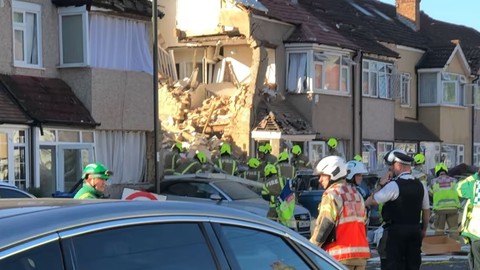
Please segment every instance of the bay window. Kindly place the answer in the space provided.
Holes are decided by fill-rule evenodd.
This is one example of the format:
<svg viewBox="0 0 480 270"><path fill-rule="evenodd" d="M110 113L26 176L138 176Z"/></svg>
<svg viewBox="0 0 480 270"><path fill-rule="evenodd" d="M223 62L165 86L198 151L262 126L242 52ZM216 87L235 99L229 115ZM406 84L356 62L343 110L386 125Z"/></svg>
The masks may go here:
<svg viewBox="0 0 480 270"><path fill-rule="evenodd" d="M463 76L456 74L445 72L421 72L419 75L419 105L462 105L463 101L461 99L462 91L466 85L462 82L466 79Z"/></svg>

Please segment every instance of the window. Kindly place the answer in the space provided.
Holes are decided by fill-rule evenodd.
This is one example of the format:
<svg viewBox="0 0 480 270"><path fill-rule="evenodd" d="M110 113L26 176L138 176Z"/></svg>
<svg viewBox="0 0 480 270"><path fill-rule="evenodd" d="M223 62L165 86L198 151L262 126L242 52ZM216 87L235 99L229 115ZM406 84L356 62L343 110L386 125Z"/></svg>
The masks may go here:
<svg viewBox="0 0 480 270"><path fill-rule="evenodd" d="M364 96L377 97L387 99L391 99L390 78L392 74L392 65L382 62L373 61L369 60L363 60L362 77L362 92Z"/></svg>
<svg viewBox="0 0 480 270"><path fill-rule="evenodd" d="M408 154L413 156L413 155L417 153L417 144L415 143L395 143L394 146L395 149L399 149L403 150Z"/></svg>
<svg viewBox="0 0 480 270"><path fill-rule="evenodd" d="M346 93L349 91L350 77L349 79L350 70L349 66L350 62L349 59L344 56L340 55L329 54L323 53L313 53L314 61L314 90L322 90L342 92Z"/></svg>
<svg viewBox="0 0 480 270"><path fill-rule="evenodd" d="M0 198L32 198L23 192L10 188L4 188L0 186Z"/></svg>
<svg viewBox="0 0 480 270"><path fill-rule="evenodd" d="M401 105L404 106L410 106L410 94L411 82L411 78L409 73L402 73L401 76L400 87L401 87L400 91L401 97Z"/></svg>
<svg viewBox="0 0 480 270"><path fill-rule="evenodd" d="M476 143L474 144L473 155L473 166L480 166L480 143Z"/></svg>
<svg viewBox="0 0 480 270"><path fill-rule="evenodd" d="M287 66L288 70L287 71L287 91L295 93L302 93L308 91L307 78L307 52L291 52L287 54L287 62L288 60Z"/></svg>
<svg viewBox="0 0 480 270"><path fill-rule="evenodd" d="M441 148L440 161L441 162L442 162L449 168L453 167L459 164L464 163L464 147L463 145L451 144L442 144Z"/></svg>
<svg viewBox="0 0 480 270"><path fill-rule="evenodd" d="M162 268L169 269L217 269L216 265L200 225L196 223L166 223L123 227L90 233L73 237L70 245L65 245L75 253L77 267L74 269L87 269L91 270L110 269L124 270L129 269L158 269ZM92 253L92 246L95 252Z"/></svg>
<svg viewBox="0 0 480 270"><path fill-rule="evenodd" d="M317 163L319 161L324 157L326 156L326 143L323 141L311 141L309 144L309 152L308 150L309 156L309 161L310 159L312 165L315 166Z"/></svg>
<svg viewBox="0 0 480 270"><path fill-rule="evenodd" d="M13 43L14 65L24 67L42 67L42 61L41 14L41 5L18 1L13 1L12 6Z"/></svg>
<svg viewBox="0 0 480 270"><path fill-rule="evenodd" d="M368 142L363 142L362 154L362 158L365 165L368 169L372 169L375 168L376 160L375 161L376 155L376 149L372 143Z"/></svg>
<svg viewBox="0 0 480 270"><path fill-rule="evenodd" d="M443 72L439 73L419 73L420 88L419 101L420 105L461 105L465 101L461 100L461 90L464 90L465 86L466 85L461 82L464 81L464 77L451 73Z"/></svg>
<svg viewBox="0 0 480 270"><path fill-rule="evenodd" d="M60 48L60 62L62 66L82 66L88 64L88 45L87 33L88 29L87 22L88 18L85 6L76 7L59 8Z"/></svg>
<svg viewBox="0 0 480 270"><path fill-rule="evenodd" d="M63 270L63 261L60 247L59 243L56 241L38 246L36 245L32 248L22 251L14 255L1 260L0 263L0 269L16 269L55 270Z"/></svg>
<svg viewBox="0 0 480 270"><path fill-rule="evenodd" d="M27 157L28 149L28 134L27 129L6 129L4 130L0 130L0 181L4 181L14 185L23 190L27 189L29 186L29 166Z"/></svg>
<svg viewBox="0 0 480 270"><path fill-rule="evenodd" d="M380 169L385 167L384 161L384 157L387 152L393 150L393 143L389 142L377 142L377 158L378 162L377 164L377 168Z"/></svg>
<svg viewBox="0 0 480 270"><path fill-rule="evenodd" d="M236 266L235 269L270 269L274 268L283 269L312 269L295 250L282 238L275 235L260 231L246 228L224 225L221 227L222 245L229 262Z"/></svg>

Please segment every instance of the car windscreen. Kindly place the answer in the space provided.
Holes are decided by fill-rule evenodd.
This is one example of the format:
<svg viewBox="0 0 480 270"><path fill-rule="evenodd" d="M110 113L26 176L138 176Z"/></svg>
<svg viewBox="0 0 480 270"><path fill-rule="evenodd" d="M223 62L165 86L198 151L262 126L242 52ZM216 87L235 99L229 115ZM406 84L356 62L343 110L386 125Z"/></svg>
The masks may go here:
<svg viewBox="0 0 480 270"><path fill-rule="evenodd" d="M236 200L253 199L260 198L260 196L245 186L239 183L231 181L221 181L217 182L214 182L214 184L230 197L232 200Z"/></svg>

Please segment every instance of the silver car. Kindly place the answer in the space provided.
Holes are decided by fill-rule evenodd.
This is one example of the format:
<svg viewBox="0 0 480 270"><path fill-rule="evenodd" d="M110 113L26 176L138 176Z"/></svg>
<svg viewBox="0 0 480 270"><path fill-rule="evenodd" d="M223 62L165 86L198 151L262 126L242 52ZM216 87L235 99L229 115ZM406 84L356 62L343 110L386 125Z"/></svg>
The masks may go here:
<svg viewBox="0 0 480 270"><path fill-rule="evenodd" d="M0 205L0 230L3 234L0 238L0 270L53 270L76 269L100 270L109 269L121 270L140 269L144 270L157 269L346 269L322 250L310 243L302 236L280 224L247 212L221 206L184 202L161 201L82 200L68 199L33 199L7 200Z"/></svg>
<svg viewBox="0 0 480 270"><path fill-rule="evenodd" d="M168 200L190 201L215 204L243 210L256 214L260 216L266 217L269 207L269 203L263 199L260 195L251 190L260 191L263 184L255 181L250 181L237 177L220 174L198 173L200 174L165 176L164 180L160 182L160 190L161 194L166 196ZM300 205L296 205L294 211L294 219L289 227L298 232L307 238L310 238L311 226L311 216L309 211Z"/></svg>

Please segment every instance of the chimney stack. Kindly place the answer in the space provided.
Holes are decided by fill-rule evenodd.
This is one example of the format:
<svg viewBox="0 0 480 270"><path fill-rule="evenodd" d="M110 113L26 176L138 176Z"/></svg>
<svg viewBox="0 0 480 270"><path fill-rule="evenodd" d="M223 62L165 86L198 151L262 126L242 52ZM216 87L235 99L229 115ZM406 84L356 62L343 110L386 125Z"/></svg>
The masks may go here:
<svg viewBox="0 0 480 270"><path fill-rule="evenodd" d="M421 0L396 0L396 9L397 17L408 26L410 27L415 31L421 30L420 29L420 4Z"/></svg>

